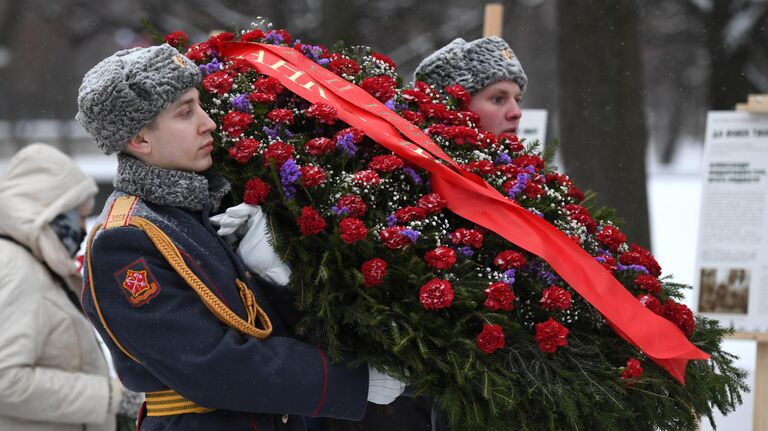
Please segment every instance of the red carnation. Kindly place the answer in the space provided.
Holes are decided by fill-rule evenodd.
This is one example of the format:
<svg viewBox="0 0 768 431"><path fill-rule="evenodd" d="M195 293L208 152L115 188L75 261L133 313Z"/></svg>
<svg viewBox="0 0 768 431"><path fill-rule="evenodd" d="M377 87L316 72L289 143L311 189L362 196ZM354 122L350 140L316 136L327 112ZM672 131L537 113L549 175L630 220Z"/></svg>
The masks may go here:
<svg viewBox="0 0 768 431"><path fill-rule="evenodd" d="M341 136L345 136L351 133L353 138L353 143L357 144L361 142L365 135L364 131L358 128L354 127L348 127L337 132L334 136L334 141L337 141Z"/></svg>
<svg viewBox="0 0 768 431"><path fill-rule="evenodd" d="M381 180L378 173L372 170L365 170L354 173L353 180L356 184L364 186L375 186L379 184Z"/></svg>
<svg viewBox="0 0 768 431"><path fill-rule="evenodd" d="M364 284L368 287L380 286L387 274L387 262L380 258L374 258L363 263L361 268L364 278Z"/></svg>
<svg viewBox="0 0 768 431"><path fill-rule="evenodd" d="M345 75L353 77L359 73L361 69L359 65L354 61L343 57L337 54L331 55L331 60L328 65L328 68L334 73L340 76Z"/></svg>
<svg viewBox="0 0 768 431"><path fill-rule="evenodd" d="M670 299L665 302L662 307L662 316L676 325L685 333L687 337L691 337L694 331L695 323L692 312L686 305L678 303Z"/></svg>
<svg viewBox="0 0 768 431"><path fill-rule="evenodd" d="M454 245L460 246L458 245L469 246L478 249L482 247L483 242L484 238L483 234L479 230L471 229L460 228L448 235L450 240Z"/></svg>
<svg viewBox="0 0 768 431"><path fill-rule="evenodd" d="M519 156L512 160L512 163L517 166L522 167L532 166L535 170L537 172L544 168L544 162L542 158L535 155L531 155L525 154Z"/></svg>
<svg viewBox="0 0 768 431"><path fill-rule="evenodd" d="M594 233L598 224L595 221L591 216L586 208L580 205L576 204L567 204L563 207L568 214L568 217L575 221L579 224L587 228L588 233Z"/></svg>
<svg viewBox="0 0 768 431"><path fill-rule="evenodd" d="M404 161L399 157L395 155L380 155L374 157L368 165L369 168L380 172L391 172L404 166Z"/></svg>
<svg viewBox="0 0 768 431"><path fill-rule="evenodd" d="M456 99L459 104L459 107L463 109L469 105L471 98L470 94L466 90L463 86L456 84L445 87L444 89L447 94Z"/></svg>
<svg viewBox="0 0 768 431"><path fill-rule="evenodd" d="M419 105L426 103L431 103L432 99L430 96L421 91L417 89L404 89L402 92L402 96L404 100L415 103Z"/></svg>
<svg viewBox="0 0 768 431"><path fill-rule="evenodd" d="M637 297L641 304L656 314L661 315L662 313L662 306L659 300L654 296L650 294L641 294L637 296Z"/></svg>
<svg viewBox="0 0 768 431"><path fill-rule="evenodd" d="M472 161L467 165L467 170L480 174L486 175L490 175L495 173L496 169L494 164L490 161L486 160L478 160Z"/></svg>
<svg viewBox="0 0 768 431"><path fill-rule="evenodd" d="M430 251L425 254L424 259L430 267L440 270L446 270L452 267L456 261L456 255L453 249L448 247L440 246Z"/></svg>
<svg viewBox="0 0 768 431"><path fill-rule="evenodd" d="M242 74L246 73L252 69L253 69L252 65L243 59L239 58L231 59L231 64L227 68L228 73L234 77L238 74Z"/></svg>
<svg viewBox="0 0 768 431"><path fill-rule="evenodd" d="M497 350L504 348L505 342L504 332L501 326L496 324L484 324L481 332L478 336L476 342L478 348L486 354L490 354Z"/></svg>
<svg viewBox="0 0 768 431"><path fill-rule="evenodd" d="M251 157L257 153L260 142L252 138L246 138L237 141L234 146L230 147L228 150L230 157L241 164L247 163L251 158Z"/></svg>
<svg viewBox="0 0 768 431"><path fill-rule="evenodd" d="M493 260L493 264L503 271L511 269L519 269L527 262L523 254L519 252L511 250L506 250L499 253Z"/></svg>
<svg viewBox="0 0 768 431"><path fill-rule="evenodd" d="M282 123L288 125L293 124L294 120L293 112L289 109L277 108L279 109L274 109L268 113L266 117L270 120L276 123Z"/></svg>
<svg viewBox="0 0 768 431"><path fill-rule="evenodd" d="M247 182L243 197L243 201L248 204L255 205L259 205L265 202L271 187L259 178L252 178Z"/></svg>
<svg viewBox="0 0 768 431"><path fill-rule="evenodd" d="M419 113L414 111L407 110L403 110L400 115L407 120L412 123L417 125L422 123L424 120L423 116Z"/></svg>
<svg viewBox="0 0 768 431"><path fill-rule="evenodd" d="M421 197L417 202L417 206L426 210L428 214L439 212L447 206L447 202L437 193L430 193Z"/></svg>
<svg viewBox="0 0 768 431"><path fill-rule="evenodd" d="M659 277L661 274L661 268L658 263L649 251L635 244L632 244L629 251L622 254L619 258L620 263L627 265L632 265L634 264L643 266L648 270L650 274Z"/></svg>
<svg viewBox="0 0 768 431"><path fill-rule="evenodd" d="M310 165L300 167L301 177L303 183L305 187L313 187L318 186L324 183L326 179L326 172L322 168Z"/></svg>
<svg viewBox="0 0 768 431"><path fill-rule="evenodd" d="M348 244L352 244L360 240L364 240L368 233L368 231L363 222L359 219L352 217L347 217L339 223L340 236L342 240Z"/></svg>
<svg viewBox="0 0 768 431"><path fill-rule="evenodd" d="M420 301L425 309L430 310L435 310L449 307L452 303L454 298L454 293L451 285L449 281L435 278L425 284L420 288L419 295Z"/></svg>
<svg viewBox="0 0 768 431"><path fill-rule="evenodd" d="M252 85L253 89L257 92L261 93L265 93L277 95L283 92L284 88L280 81L275 78L271 77L261 77L255 81Z"/></svg>
<svg viewBox="0 0 768 431"><path fill-rule="evenodd" d="M223 31L210 36L208 40L209 42L218 43L226 42L234 40L234 34L230 32L224 31Z"/></svg>
<svg viewBox="0 0 768 431"><path fill-rule="evenodd" d="M576 186L572 184L571 184L568 189L567 196L570 197L579 202L583 201L586 197L584 193Z"/></svg>
<svg viewBox="0 0 768 431"><path fill-rule="evenodd" d="M358 196L347 194L340 197L336 205L339 211L346 208L350 216L355 217L362 217L367 211L368 207L364 200Z"/></svg>
<svg viewBox="0 0 768 431"><path fill-rule="evenodd" d="M504 142L513 153L523 152L524 146L519 142L519 138L515 135L506 133L501 133L498 137L499 140Z"/></svg>
<svg viewBox="0 0 768 431"><path fill-rule="evenodd" d="M567 346L568 344L567 337L569 330L561 324L550 317L548 321L535 324L535 338L539 349L548 353L555 353L559 347Z"/></svg>
<svg viewBox="0 0 768 431"><path fill-rule="evenodd" d="M318 156L330 153L336 148L334 142L327 138L323 137L314 138L307 142L305 146L306 151L311 155Z"/></svg>
<svg viewBox="0 0 768 431"><path fill-rule="evenodd" d="M491 311L505 310L503 311L511 311L514 307L514 301L516 297L514 293L508 284L504 282L496 281L483 291L487 298L483 305Z"/></svg>
<svg viewBox="0 0 768 431"><path fill-rule="evenodd" d="M215 93L221 96L229 92L233 84L233 78L226 71L219 71L210 74L205 77L202 82L202 86L210 93Z"/></svg>
<svg viewBox="0 0 768 431"><path fill-rule="evenodd" d="M337 110L332 106L325 103L319 102L312 105L305 111L305 115L310 118L315 118L318 122L331 125L334 124L337 118Z"/></svg>
<svg viewBox="0 0 768 431"><path fill-rule="evenodd" d="M258 29L254 29L244 34L240 37L240 41L243 42L259 42L264 36L264 32Z"/></svg>
<svg viewBox="0 0 768 431"><path fill-rule="evenodd" d="M433 103L429 102L425 103L419 104L419 110L425 117L429 118L433 118L439 120L446 120L450 118L451 114L447 107L440 103Z"/></svg>
<svg viewBox="0 0 768 431"><path fill-rule="evenodd" d="M597 241L607 247L610 251L616 252L621 245L626 242L626 235L622 233L619 229L614 226L610 225L605 225L595 237Z"/></svg>
<svg viewBox="0 0 768 431"><path fill-rule="evenodd" d="M626 367L624 368L622 373L621 378L625 380L640 377L643 373L644 370L641 366L640 361L633 357L631 357L626 363Z"/></svg>
<svg viewBox="0 0 768 431"><path fill-rule="evenodd" d="M403 248L411 243L406 236L401 233L405 228L401 226L392 226L394 227L383 228L379 233L379 237L385 247L394 250Z"/></svg>
<svg viewBox="0 0 768 431"><path fill-rule="evenodd" d="M253 92L249 96L249 100L254 103L259 104L270 104L275 102L277 98L276 94L268 93Z"/></svg>
<svg viewBox="0 0 768 431"><path fill-rule="evenodd" d="M231 111L226 114L222 120L222 129L229 137L238 137L244 133L244 132L253 121L253 118L251 114L244 113L236 111Z"/></svg>
<svg viewBox="0 0 768 431"><path fill-rule="evenodd" d="M269 165L270 161L274 160L278 168L282 166L282 164L292 157L294 150L293 146L280 141L276 141L267 148L264 153L264 157L265 165Z"/></svg>
<svg viewBox="0 0 768 431"><path fill-rule="evenodd" d="M397 67L395 62L388 56L381 53L376 52L372 52L371 57L384 63L390 67L394 69Z"/></svg>
<svg viewBox="0 0 768 431"><path fill-rule="evenodd" d="M645 290L650 293L655 294L662 292L662 285L658 278L648 274L639 274L634 280L634 285L641 289Z"/></svg>
<svg viewBox="0 0 768 431"><path fill-rule="evenodd" d="M385 75L378 76L370 77L364 79L358 86L373 96L378 100L383 103L387 102L394 97L396 93L395 88L397 84L393 78Z"/></svg>
<svg viewBox="0 0 768 431"><path fill-rule="evenodd" d="M197 63L207 62L213 52L213 48L210 43L206 41L196 44L190 46L185 54L189 59Z"/></svg>
<svg viewBox="0 0 768 431"><path fill-rule="evenodd" d="M551 286L543 290L541 301L540 299L541 307L546 310L566 310L572 307L571 295L568 291L558 286Z"/></svg>
<svg viewBox="0 0 768 431"><path fill-rule="evenodd" d="M170 45L177 48L187 45L189 39L187 34L183 31L175 31L168 34L164 37L164 41Z"/></svg>
<svg viewBox="0 0 768 431"><path fill-rule="evenodd" d="M395 216L399 223L407 223L415 219L422 220L426 217L426 210L418 207L411 206L407 206L402 208L395 212Z"/></svg>
<svg viewBox="0 0 768 431"><path fill-rule="evenodd" d="M314 208L310 206L306 206L302 208L301 214L297 219L298 224L301 232L304 236L314 235L324 230L326 226L326 222Z"/></svg>

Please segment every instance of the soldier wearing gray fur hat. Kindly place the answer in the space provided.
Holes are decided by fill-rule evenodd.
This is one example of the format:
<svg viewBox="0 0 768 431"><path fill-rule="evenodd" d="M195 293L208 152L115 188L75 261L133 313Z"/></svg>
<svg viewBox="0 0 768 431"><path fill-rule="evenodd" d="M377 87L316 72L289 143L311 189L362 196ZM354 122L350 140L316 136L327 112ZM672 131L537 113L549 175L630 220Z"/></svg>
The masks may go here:
<svg viewBox="0 0 768 431"><path fill-rule="evenodd" d="M294 338L290 319L297 314L286 286L266 277L278 268L287 277L279 259L262 260L257 268L246 266L240 257L246 252L257 257L273 255L263 213L256 208L240 208L219 219L221 226L246 232L236 253L219 234L208 219L230 187L223 178L210 172L214 123L201 107L197 86L202 74L192 62L168 45L120 51L100 62L85 75L78 99L78 119L104 153L118 152L118 170L114 184L115 188L88 239L82 305L89 319L105 341L113 357L115 368L126 388L146 394L146 405L139 419L138 430L278 430L305 431L304 415L357 420L364 415L367 400L386 405L402 393L405 384L365 366L354 368L331 361L323 350Z"/></svg>
<svg viewBox="0 0 768 431"><path fill-rule="evenodd" d="M462 85L472 97L468 108L481 116L480 127L495 134L507 133L515 134L522 114L519 105L527 84L527 77L517 56L503 39L494 36L483 38L468 42L461 38L455 39L426 58L416 67L415 79L423 81L441 90L450 85Z"/></svg>

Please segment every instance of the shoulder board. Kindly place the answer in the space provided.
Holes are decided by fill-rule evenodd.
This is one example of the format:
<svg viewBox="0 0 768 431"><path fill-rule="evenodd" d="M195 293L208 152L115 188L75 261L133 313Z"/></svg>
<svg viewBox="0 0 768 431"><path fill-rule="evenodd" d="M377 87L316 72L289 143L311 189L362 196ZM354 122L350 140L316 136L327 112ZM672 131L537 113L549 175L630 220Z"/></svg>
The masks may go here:
<svg viewBox="0 0 768 431"><path fill-rule="evenodd" d="M114 200L111 207L104 224L104 229L108 229L116 227L128 226L137 201L138 201L138 197L134 196L120 196Z"/></svg>

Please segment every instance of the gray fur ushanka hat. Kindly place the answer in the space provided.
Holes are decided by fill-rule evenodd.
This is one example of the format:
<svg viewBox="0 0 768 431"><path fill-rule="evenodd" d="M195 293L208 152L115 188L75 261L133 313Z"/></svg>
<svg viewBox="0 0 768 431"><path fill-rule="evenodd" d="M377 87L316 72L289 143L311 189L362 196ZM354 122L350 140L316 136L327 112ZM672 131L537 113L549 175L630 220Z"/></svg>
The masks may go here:
<svg viewBox="0 0 768 431"><path fill-rule="evenodd" d="M414 74L416 80L421 80L442 89L447 86L457 84L462 85L470 94L474 94L486 87L502 80L511 80L517 83L523 92L527 83L527 78L520 62L508 44L501 38L493 36L483 38L468 42L461 38L455 39L426 58L418 66Z"/></svg>
<svg viewBox="0 0 768 431"><path fill-rule="evenodd" d="M144 127L150 124L160 112L187 90L198 85L201 79L201 73L196 65L168 44L143 48L135 48L119 51L103 60L86 73L79 90L77 119L104 153L109 154L122 150L130 139Z"/></svg>

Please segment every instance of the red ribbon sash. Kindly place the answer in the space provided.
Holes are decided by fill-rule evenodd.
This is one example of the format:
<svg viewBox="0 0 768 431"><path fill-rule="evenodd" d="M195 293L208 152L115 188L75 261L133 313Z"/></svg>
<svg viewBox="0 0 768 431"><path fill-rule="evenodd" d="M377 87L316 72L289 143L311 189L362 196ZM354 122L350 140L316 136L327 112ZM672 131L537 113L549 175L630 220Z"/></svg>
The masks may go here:
<svg viewBox="0 0 768 431"><path fill-rule="evenodd" d="M242 58L261 73L278 79L286 88L312 103L327 103L336 109L341 120L364 131L373 140L413 164L431 173L432 188L446 200L451 211L498 234L512 243L542 258L575 290L600 312L617 334L640 349L683 384L688 360L708 360L709 355L695 347L674 324L648 310L619 283L602 265L555 227L507 198L475 175L459 169L454 161L421 130L396 114L363 90L313 62L294 49L262 44L231 42L218 47L225 58Z"/></svg>

